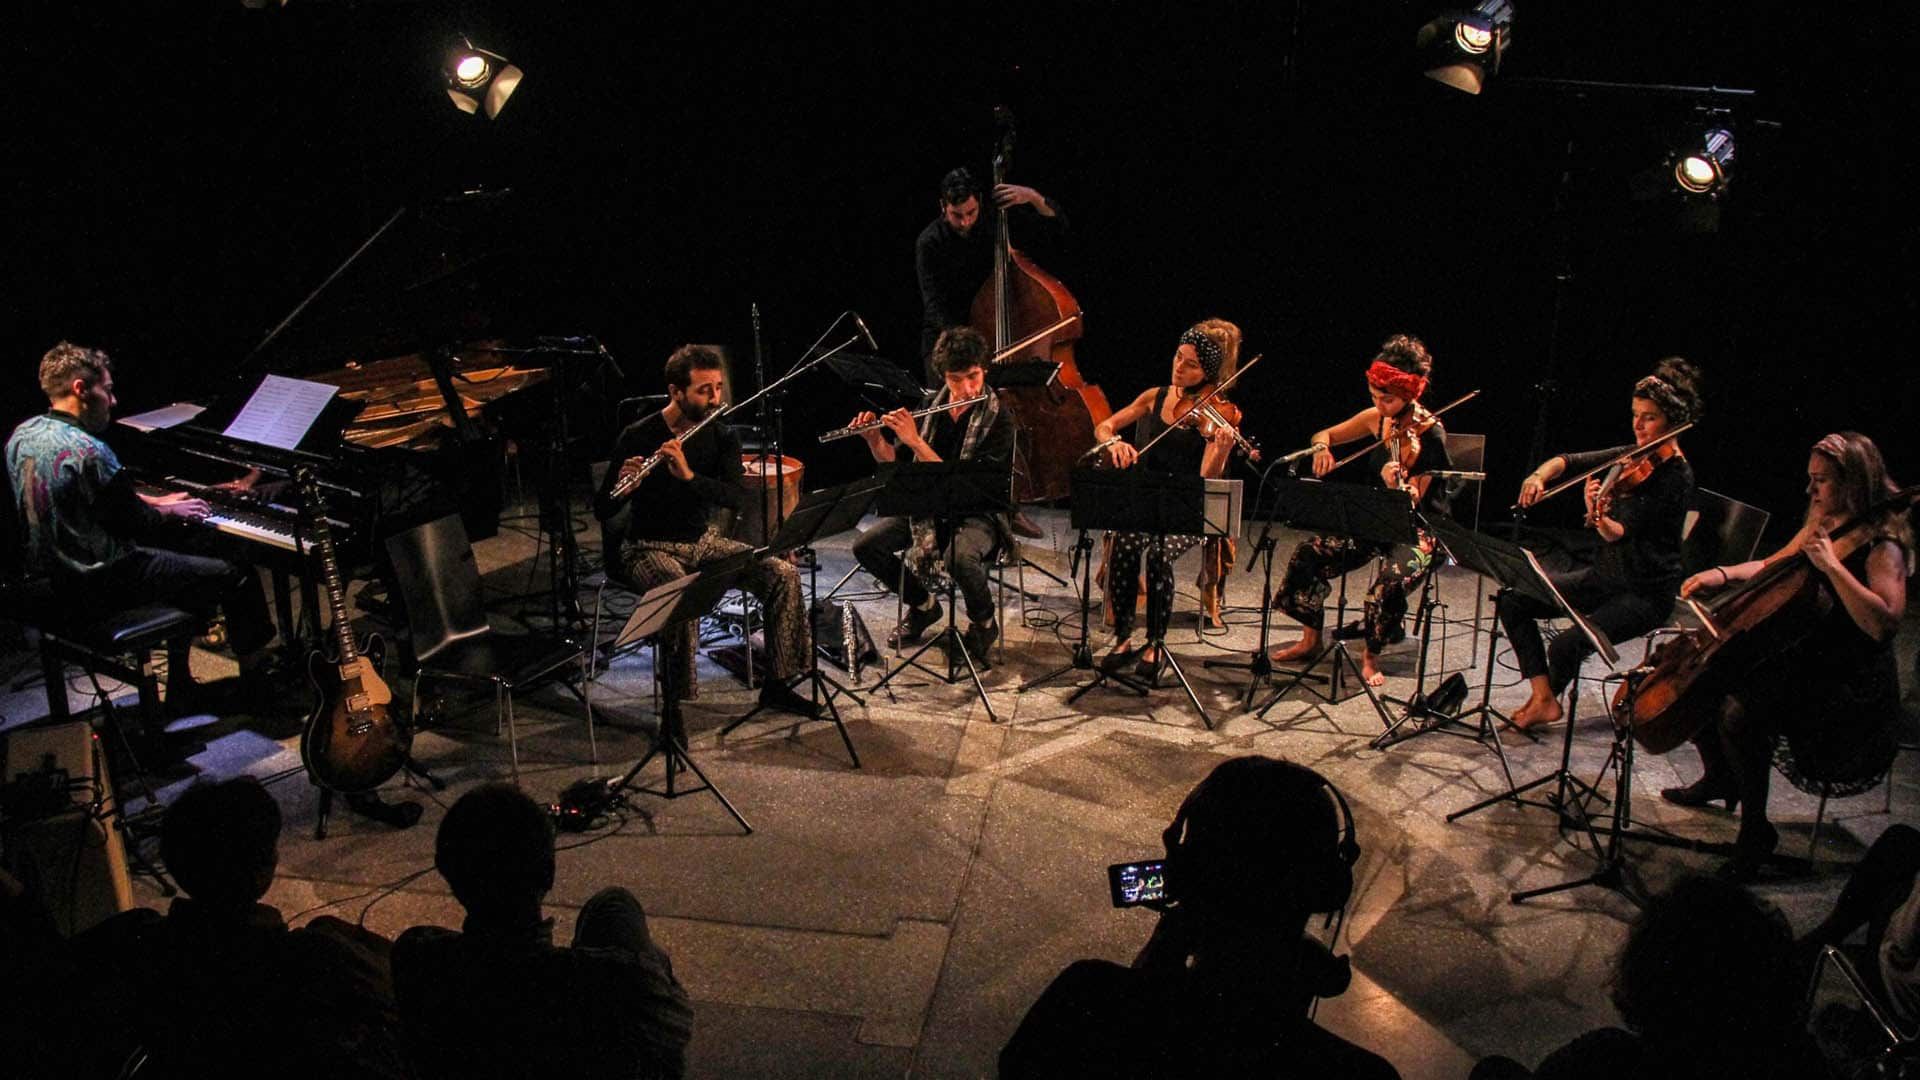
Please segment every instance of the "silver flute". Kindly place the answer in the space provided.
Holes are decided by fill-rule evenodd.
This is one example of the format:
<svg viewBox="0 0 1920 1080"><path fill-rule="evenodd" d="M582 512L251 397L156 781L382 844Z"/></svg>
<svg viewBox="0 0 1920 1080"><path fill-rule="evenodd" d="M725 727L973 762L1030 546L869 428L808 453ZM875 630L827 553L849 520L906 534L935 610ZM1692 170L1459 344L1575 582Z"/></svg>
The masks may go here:
<svg viewBox="0 0 1920 1080"><path fill-rule="evenodd" d="M630 495L664 459L662 451L655 451L643 460L635 471L621 474L610 491L610 498L619 499ZM730 410L716 405L712 411L686 432L674 439L683 446L706 425Z"/></svg>
<svg viewBox="0 0 1920 1080"><path fill-rule="evenodd" d="M860 434L884 426L884 419L877 419L865 423L852 425L826 432L819 436L818 441L824 443ZM947 410L963 408L986 400L991 395L990 391L974 397L955 402L939 404L920 410L909 413L910 418L917 419Z"/></svg>

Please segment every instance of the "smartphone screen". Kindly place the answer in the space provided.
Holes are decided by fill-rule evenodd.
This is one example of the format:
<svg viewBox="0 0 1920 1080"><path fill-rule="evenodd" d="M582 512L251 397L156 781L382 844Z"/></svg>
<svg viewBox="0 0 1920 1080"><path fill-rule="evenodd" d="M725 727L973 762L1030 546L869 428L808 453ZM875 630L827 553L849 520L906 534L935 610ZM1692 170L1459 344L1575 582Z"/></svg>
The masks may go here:
<svg viewBox="0 0 1920 1080"><path fill-rule="evenodd" d="M1165 868L1163 859L1110 865L1108 871L1112 904L1116 907L1127 907L1162 901L1166 896Z"/></svg>

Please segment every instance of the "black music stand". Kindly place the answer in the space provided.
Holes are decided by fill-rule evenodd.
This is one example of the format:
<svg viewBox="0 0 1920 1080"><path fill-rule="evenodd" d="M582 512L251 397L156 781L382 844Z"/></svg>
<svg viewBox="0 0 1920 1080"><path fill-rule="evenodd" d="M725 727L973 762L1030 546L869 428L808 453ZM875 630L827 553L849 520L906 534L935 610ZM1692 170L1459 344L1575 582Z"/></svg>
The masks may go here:
<svg viewBox="0 0 1920 1080"><path fill-rule="evenodd" d="M1569 771L1574 718L1567 720L1559 766L1553 771L1524 783L1515 783L1492 719L1511 722L1489 703L1495 652L1500 636L1500 607L1513 592L1554 607L1573 621L1578 632L1585 634L1609 665L1617 663L1619 654L1607 636L1567 602L1532 552L1513 543L1488 536L1443 518L1430 524L1438 540L1456 562L1492 579L1501 587L1495 592L1493 628L1490 632L1480 704L1456 716L1438 716L1438 726L1462 724L1469 717L1479 718L1469 738L1494 746L1508 781L1508 789L1445 816L1448 823L1503 801L1550 810L1564 822L1570 820L1568 789L1578 790L1583 800L1599 796L1597 791ZM1548 784L1556 785L1551 803L1522 799L1523 794ZM1587 830L1598 854L1602 848L1581 804L1578 824Z"/></svg>
<svg viewBox="0 0 1920 1080"><path fill-rule="evenodd" d="M1222 530L1210 527L1206 511L1206 481L1198 475L1175 475L1139 469L1117 470L1081 467L1072 474L1071 524L1077 528L1148 534L1156 541L1175 535L1210 535ZM1143 681L1119 673L1099 670L1067 698L1069 705L1098 686L1114 682L1143 696L1159 686L1161 675L1171 670L1207 729L1215 727L1209 714L1200 702L1181 666L1166 646L1164 635L1150 639L1145 647L1155 649L1159 661L1151 677Z"/></svg>
<svg viewBox="0 0 1920 1080"><path fill-rule="evenodd" d="M949 560L957 525L967 517L1011 512L1011 474L990 463L970 461L903 462L881 472L886 482L879 494L879 511L882 515L933 519L937 533L946 533ZM957 584L949 571L947 587L947 627L918 647L876 683L869 693L881 691L909 667L916 667L949 685L957 684L962 663L991 722L999 722L979 676L979 668L957 627ZM947 670L943 673L918 662L920 656L938 644L947 652Z"/></svg>
<svg viewBox="0 0 1920 1080"><path fill-rule="evenodd" d="M870 507L883 485L878 478L867 478L802 495L766 549L755 555L795 550L805 553L805 563L809 576L808 595L817 592L819 561L810 544L821 538L835 535L854 528ZM863 705L858 693L822 672L819 662L820 647L811 640L811 625L808 670L797 678L807 681L815 720L830 719L839 732L855 768L861 765L834 699L842 694ZM763 702L722 728L720 734L725 736L767 707ZM819 715L823 705L827 716Z"/></svg>
<svg viewBox="0 0 1920 1080"><path fill-rule="evenodd" d="M1415 505L1405 492L1378 487L1312 479L1279 478L1270 515L1296 529L1351 538L1364 543L1380 545L1412 545L1418 542ZM1346 613L1345 575L1341 576L1334 630L1325 634L1331 641L1304 666L1290 672L1290 680L1277 686L1254 712L1261 718L1295 687L1310 680L1328 684L1325 692L1309 688L1328 705L1341 702L1342 674L1350 671L1384 723L1390 723L1389 714L1338 632ZM1330 661L1329 674L1321 677L1314 670L1324 661Z"/></svg>
<svg viewBox="0 0 1920 1080"><path fill-rule="evenodd" d="M659 654L660 635L688 621L702 617L737 580L756 554L747 552L716 561L695 572L654 587L640 596L628 621L614 641L615 649L650 636L656 639L655 671L663 686L663 705L653 746L624 776L607 786L607 794L617 802L625 801L627 790L672 799L708 790L748 834L753 828L704 773L686 750L686 739L678 692ZM638 774L658 755L665 760L664 787L633 786ZM701 783L691 788L676 788L677 774L683 769L693 772Z"/></svg>

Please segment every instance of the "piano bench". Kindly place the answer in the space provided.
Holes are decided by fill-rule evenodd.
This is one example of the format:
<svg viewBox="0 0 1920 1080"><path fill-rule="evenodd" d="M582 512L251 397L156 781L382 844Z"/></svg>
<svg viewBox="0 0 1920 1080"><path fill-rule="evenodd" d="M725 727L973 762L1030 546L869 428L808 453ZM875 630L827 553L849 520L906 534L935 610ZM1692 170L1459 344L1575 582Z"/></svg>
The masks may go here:
<svg viewBox="0 0 1920 1080"><path fill-rule="evenodd" d="M137 688L144 729L153 733L162 730L166 719L160 700L158 679L149 660L155 649L181 644L174 654L185 656L187 640L200 629L200 620L186 611L166 604L143 605L88 621L65 619L50 605L27 608L31 613L26 621L40 632L40 653L50 717L62 718L70 715L66 689L65 665L71 663L95 675L105 675ZM168 672L171 686L185 686L185 673Z"/></svg>

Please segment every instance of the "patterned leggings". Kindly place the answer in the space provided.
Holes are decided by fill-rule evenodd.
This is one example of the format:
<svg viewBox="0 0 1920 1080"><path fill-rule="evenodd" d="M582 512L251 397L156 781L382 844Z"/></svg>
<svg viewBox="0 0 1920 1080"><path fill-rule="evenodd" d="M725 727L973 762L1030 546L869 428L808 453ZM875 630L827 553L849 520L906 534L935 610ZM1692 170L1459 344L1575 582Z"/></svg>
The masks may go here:
<svg viewBox="0 0 1920 1080"><path fill-rule="evenodd" d="M785 560L768 557L750 563L739 583L760 600L767 623L765 633L773 677L784 680L800 673L806 666L811 637L797 568ZM621 552L630 579L645 590L693 572L697 567L750 549L749 545L724 537L717 528L710 528L696 541L628 540ZM663 691L669 700L697 697L698 685L694 662L698 620L690 620L662 635L657 670L662 673Z"/></svg>
<svg viewBox="0 0 1920 1080"><path fill-rule="evenodd" d="M1403 639L1408 592L1419 585L1432 566L1432 551L1398 544L1389 550L1343 537L1316 535L1303 542L1291 556L1273 606L1310 629L1319 630L1324 622L1324 605L1333 580L1383 554L1387 557L1368 590L1362 611L1367 651L1377 654L1388 645Z"/></svg>
<svg viewBox="0 0 1920 1080"><path fill-rule="evenodd" d="M1150 640L1158 640L1164 637L1171 615L1175 590L1173 563L1202 540L1199 536L1179 535L1157 538L1147 533L1119 533L1113 535L1112 555L1108 567L1108 585L1116 641L1123 641L1132 633L1139 576L1143 557L1146 564L1147 590L1147 629Z"/></svg>

